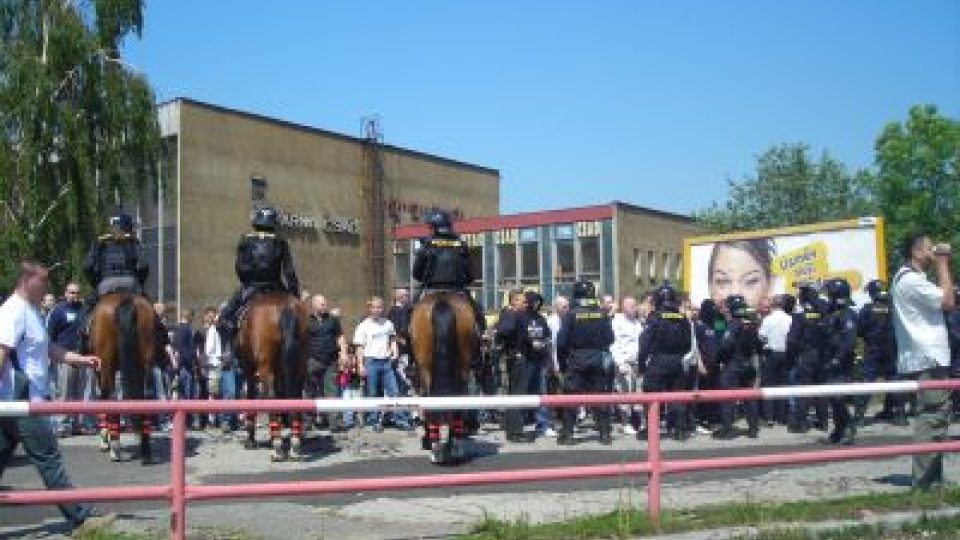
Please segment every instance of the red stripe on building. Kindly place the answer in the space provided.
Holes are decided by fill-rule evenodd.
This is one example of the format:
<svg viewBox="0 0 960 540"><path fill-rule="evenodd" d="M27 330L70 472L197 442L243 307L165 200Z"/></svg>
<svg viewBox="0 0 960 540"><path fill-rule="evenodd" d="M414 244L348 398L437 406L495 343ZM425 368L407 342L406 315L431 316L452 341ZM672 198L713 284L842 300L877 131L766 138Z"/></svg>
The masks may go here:
<svg viewBox="0 0 960 540"><path fill-rule="evenodd" d="M505 229L515 229L533 227L543 225L612 219L615 207L612 203L594 206L524 213L497 216L470 218L454 222L454 230L460 234L466 234ZM399 226L393 229L393 240L405 240L429 236L428 227L422 224Z"/></svg>

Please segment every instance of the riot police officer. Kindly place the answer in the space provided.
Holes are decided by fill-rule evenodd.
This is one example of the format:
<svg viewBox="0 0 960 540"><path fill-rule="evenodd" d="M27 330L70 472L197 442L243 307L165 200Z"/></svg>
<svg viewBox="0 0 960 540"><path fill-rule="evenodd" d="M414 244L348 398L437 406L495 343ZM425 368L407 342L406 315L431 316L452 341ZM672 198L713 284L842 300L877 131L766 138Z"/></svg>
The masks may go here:
<svg viewBox="0 0 960 540"><path fill-rule="evenodd" d="M511 307L502 312L496 326L496 338L503 346L503 354L507 355L509 374L509 394L514 395L539 394L541 374L550 351L550 331L546 321L539 312L542 300L539 294L531 291L526 293L515 291L511 296ZM512 409L506 411L505 422L507 440L514 442L531 442L523 435L524 415L531 411Z"/></svg>
<svg viewBox="0 0 960 540"><path fill-rule="evenodd" d="M245 235L240 241L237 247L235 267L241 286L223 309L219 319L219 328L229 340L235 332L237 327L237 315L255 294L267 292L284 292L300 298L299 282L294 267L288 242L277 234L279 227L279 214L273 207L261 206L255 210L252 222L254 232Z"/></svg>
<svg viewBox="0 0 960 540"><path fill-rule="evenodd" d="M430 290L459 291L470 303L474 310L477 324L481 329L485 327L485 322L481 312L466 288L474 279L470 265L468 247L454 231L450 215L446 211L438 210L428 215L425 221L431 229L431 237L421 239L421 248L416 252L412 275L421 284L414 296L415 303L423 293Z"/></svg>
<svg viewBox="0 0 960 540"><path fill-rule="evenodd" d="M602 393L606 390L607 373L604 363L604 352L608 350L614 340L612 320L596 299L595 288L591 282L583 280L573 284L573 307L562 320L556 343L561 370L565 373L564 388L565 393ZM601 444L612 444L610 406L600 406L594 411ZM573 444L573 431L577 413L577 409L568 407L563 409L562 427L558 439L558 444L565 445Z"/></svg>
<svg viewBox="0 0 960 540"><path fill-rule="evenodd" d="M857 330L857 315L852 309L850 284L844 278L835 278L827 281L825 287L829 302L829 313L826 323L827 340L824 354L825 382L829 384L851 383L853 376ZM827 440L833 444L841 443L847 445L854 444L855 426L851 419L848 396L833 396L829 400L834 426Z"/></svg>
<svg viewBox="0 0 960 540"><path fill-rule="evenodd" d="M864 342L864 354L862 366L863 382L876 382L880 377L889 382L897 379L896 346L892 320L890 297L882 281L873 279L865 287L872 301L863 306L858 315L857 332ZM891 420L897 425L907 425L902 395L894 394L885 394L883 409L875 416L877 420ZM858 424L862 423L870 399L870 395L861 395L856 397L855 420Z"/></svg>
<svg viewBox="0 0 960 540"><path fill-rule="evenodd" d="M691 323L680 311L680 300L676 290L668 283L664 283L656 292L654 298L654 312L648 317L646 325L641 333L638 357L638 366L644 373L642 388L644 392L684 391L688 383L687 368L684 363L684 358L693 348ZM674 439L681 440L688 438L691 431L685 405L681 403L669 404L667 411L667 427Z"/></svg>
<svg viewBox="0 0 960 540"><path fill-rule="evenodd" d="M719 375L720 371L717 362L720 340L726 331L727 321L713 299L704 299L701 304L697 320L694 327L696 338L705 372L698 374L698 390L714 390L719 388ZM695 416L701 425L710 426L719 424L721 420L719 403L704 401L694 405L696 412Z"/></svg>
<svg viewBox="0 0 960 540"><path fill-rule="evenodd" d="M721 340L718 355L719 363L722 367L719 383L721 389L753 388L758 381L759 358L763 351L763 345L759 336L757 314L747 303L743 295L730 295L725 302L729 316L729 324ZM736 416L737 402L727 401L721 404L722 427L713 433L713 438L729 440L737 437L732 427ZM748 437L757 439L759 428L759 404L755 399L747 402L748 414Z"/></svg>
<svg viewBox="0 0 960 540"><path fill-rule="evenodd" d="M823 356L827 337L825 328L826 304L820 297L813 283L801 283L798 287L798 298L802 311L794 316L787 338L787 352L788 362L795 366L798 382L802 385L824 384ZM796 406L792 412L788 428L792 432L805 432L809 430L808 414L812 405L816 409L816 428L826 431L828 411L826 402L819 398L801 398L796 400Z"/></svg>
<svg viewBox="0 0 960 540"><path fill-rule="evenodd" d="M132 217L125 213L119 212L109 219L109 230L107 234L100 236L88 252L83 263L83 267L86 277L93 289L85 299L78 317L80 324L82 342L86 337L86 329L89 315L100 297L113 292L129 292L142 295L144 284L149 273L149 266L139 258L139 241L134 232L134 222Z"/></svg>

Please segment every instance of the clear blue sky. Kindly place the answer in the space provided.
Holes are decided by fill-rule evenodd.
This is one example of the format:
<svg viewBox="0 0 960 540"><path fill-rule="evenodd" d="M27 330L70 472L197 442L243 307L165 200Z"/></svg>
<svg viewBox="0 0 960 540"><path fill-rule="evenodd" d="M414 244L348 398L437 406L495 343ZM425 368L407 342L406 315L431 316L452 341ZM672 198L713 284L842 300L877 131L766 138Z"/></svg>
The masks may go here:
<svg viewBox="0 0 960 540"><path fill-rule="evenodd" d="M653 2L379 1L369 2L148 0L143 40L128 43L127 60L147 74L161 100L183 96L359 136L363 115L380 114L386 142L499 169L502 175L501 208L506 212L573 206L617 200L686 213L725 196L727 179L751 173L756 154L778 142L805 141L818 152L826 149L853 168L871 165L873 141L885 122L903 118L912 103L936 103L948 115L960 119L960 1L669 1Z"/></svg>

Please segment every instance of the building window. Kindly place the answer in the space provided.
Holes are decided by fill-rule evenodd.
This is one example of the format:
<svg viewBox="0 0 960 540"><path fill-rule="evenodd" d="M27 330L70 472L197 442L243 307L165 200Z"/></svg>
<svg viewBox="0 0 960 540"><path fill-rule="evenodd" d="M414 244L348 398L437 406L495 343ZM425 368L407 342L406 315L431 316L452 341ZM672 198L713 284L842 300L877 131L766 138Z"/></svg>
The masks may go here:
<svg viewBox="0 0 960 540"><path fill-rule="evenodd" d="M647 251L647 257L648 271L647 275L651 284L655 284L657 274L656 259L655 255L653 251Z"/></svg>
<svg viewBox="0 0 960 540"><path fill-rule="evenodd" d="M519 230L519 240L521 243L526 242L536 242L539 238L539 230L536 228L527 228Z"/></svg>
<svg viewBox="0 0 960 540"><path fill-rule="evenodd" d="M514 284L517 277L516 244L511 243L509 244L497 244L497 257L498 279L499 284L504 285Z"/></svg>
<svg viewBox="0 0 960 540"><path fill-rule="evenodd" d="M573 239L575 231L573 224L559 224L554 226L554 238L560 240Z"/></svg>
<svg viewBox="0 0 960 540"><path fill-rule="evenodd" d="M256 202L261 202L266 199L267 183L266 179L259 177L251 177L251 201Z"/></svg>
<svg viewBox="0 0 960 540"><path fill-rule="evenodd" d="M483 273L483 249L482 245L472 245L468 247L469 259L469 265L474 282L476 284L482 283Z"/></svg>
<svg viewBox="0 0 960 540"><path fill-rule="evenodd" d="M412 278L411 273L411 268L410 264L411 260L411 256L409 252L398 252L394 254L394 278L396 286L405 286L410 283Z"/></svg>
<svg viewBox="0 0 960 540"><path fill-rule="evenodd" d="M682 277L682 258L680 254L674 254L674 278L678 283Z"/></svg>
<svg viewBox="0 0 960 540"><path fill-rule="evenodd" d="M554 272L558 282L572 282L576 280L575 251L574 240L571 238L567 239L559 239L555 241L554 260Z"/></svg>
<svg viewBox="0 0 960 540"><path fill-rule="evenodd" d="M534 285L539 284L540 267L539 254L539 243L535 242L525 242L520 244L521 266L521 276L523 284L530 284Z"/></svg>
<svg viewBox="0 0 960 540"><path fill-rule="evenodd" d="M668 253L663 253L661 257L662 259L662 271L663 279L666 280L671 278L670 257Z"/></svg>
<svg viewBox="0 0 960 540"><path fill-rule="evenodd" d="M594 281L599 281L601 269L600 244L600 238L595 237L582 237L579 239L580 253L580 271L581 277Z"/></svg>
<svg viewBox="0 0 960 540"><path fill-rule="evenodd" d="M637 279L642 279L643 275L643 267L642 253L640 249L635 248L633 251L634 270L634 277Z"/></svg>

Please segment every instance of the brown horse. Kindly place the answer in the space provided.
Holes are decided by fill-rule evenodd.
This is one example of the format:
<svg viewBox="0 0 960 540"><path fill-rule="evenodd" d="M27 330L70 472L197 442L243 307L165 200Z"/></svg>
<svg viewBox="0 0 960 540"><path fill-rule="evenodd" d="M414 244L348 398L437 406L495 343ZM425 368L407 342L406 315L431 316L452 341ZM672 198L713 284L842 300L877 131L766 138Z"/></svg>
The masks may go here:
<svg viewBox="0 0 960 540"><path fill-rule="evenodd" d="M91 352L102 360L99 375L100 400L112 399L115 388L115 377L118 372L122 374L122 400L143 400L147 394L145 386L153 387L152 369L155 361L156 347L156 323L154 310L145 298L129 293L118 292L104 295L96 305L91 315L89 338ZM101 451L109 452L113 461L127 460L126 454L119 449L119 415L108 415L100 414ZM150 436L152 429L152 419L148 416L133 416L134 429L140 433L140 453L144 465L152 463Z"/></svg>
<svg viewBox="0 0 960 540"><path fill-rule="evenodd" d="M309 313L306 305L291 295L279 293L265 293L257 296L252 302L240 326L236 348L238 361L245 375L248 399L255 399L262 394L266 398L302 398L306 379L307 363L307 329ZM273 451L271 457L273 461L297 460L302 459L303 413L270 414L270 438ZM257 448L255 436L256 412L246 414L247 441L246 448Z"/></svg>
<svg viewBox="0 0 960 540"><path fill-rule="evenodd" d="M467 299L459 292L436 291L425 294L414 306L410 323L411 349L419 370L419 395L424 396L466 396L472 360L479 348L479 337L473 308ZM459 461L465 458L463 444L465 436L464 411L433 411L424 413L424 423L426 431L423 442L424 449L430 449L432 463L445 464Z"/></svg>

